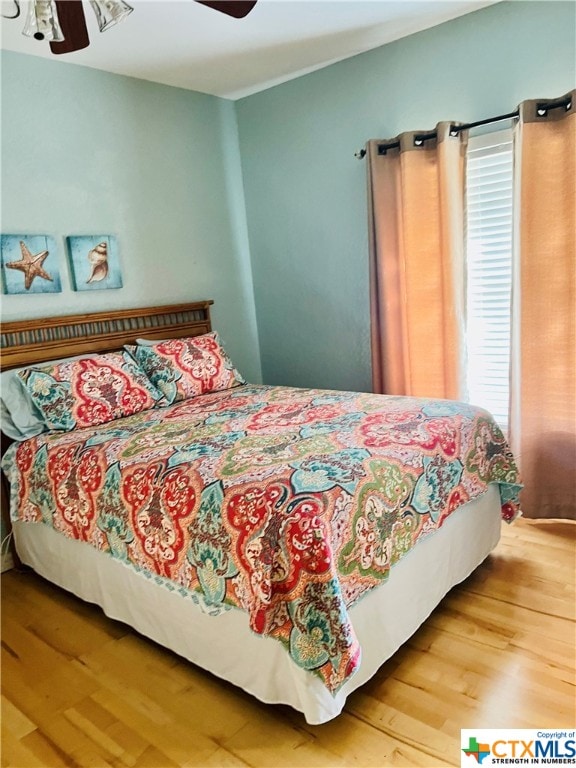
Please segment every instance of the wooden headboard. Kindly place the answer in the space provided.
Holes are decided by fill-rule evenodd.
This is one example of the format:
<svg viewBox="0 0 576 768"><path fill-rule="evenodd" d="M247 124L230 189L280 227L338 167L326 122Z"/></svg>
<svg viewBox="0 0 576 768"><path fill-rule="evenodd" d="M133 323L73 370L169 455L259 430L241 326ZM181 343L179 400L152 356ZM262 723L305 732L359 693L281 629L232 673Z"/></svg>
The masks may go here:
<svg viewBox="0 0 576 768"><path fill-rule="evenodd" d="M0 336L0 366L2 370L78 355L119 350L125 344L134 342L136 338L142 337L155 340L198 335L211 331L210 307L214 301L208 300L201 302L62 316L7 322L2 324Z"/></svg>

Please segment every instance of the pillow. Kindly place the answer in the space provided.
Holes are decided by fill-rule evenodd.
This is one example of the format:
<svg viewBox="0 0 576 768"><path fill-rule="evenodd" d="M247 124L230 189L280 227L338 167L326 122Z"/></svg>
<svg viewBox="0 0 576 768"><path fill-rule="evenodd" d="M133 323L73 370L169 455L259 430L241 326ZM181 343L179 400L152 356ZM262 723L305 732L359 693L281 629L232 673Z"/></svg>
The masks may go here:
<svg viewBox="0 0 576 768"><path fill-rule="evenodd" d="M11 413L6 404L4 397L0 397L0 430L6 435L14 440L21 441L41 433L46 428L40 417L36 418L37 424L27 428L24 426L24 431L17 426ZM24 397L22 394L21 399L24 399L26 411L30 419L34 419L33 406L29 397ZM21 405L19 410L23 411Z"/></svg>
<svg viewBox="0 0 576 768"><path fill-rule="evenodd" d="M21 381L17 376L17 369L1 372L0 377L0 427L3 433L13 439L20 441L39 434L46 429L39 413L33 404Z"/></svg>
<svg viewBox="0 0 576 768"><path fill-rule="evenodd" d="M124 352L115 352L63 362L55 365L32 367L18 371L17 375L24 385L48 429L68 431L72 429L95 426L143 411L163 403L162 395L150 382L128 354Z"/></svg>
<svg viewBox="0 0 576 768"><path fill-rule="evenodd" d="M140 346L153 346L159 343L167 341L170 341L170 339L163 339L161 340L157 339L153 340L141 338L137 338L136 340L136 344Z"/></svg>
<svg viewBox="0 0 576 768"><path fill-rule="evenodd" d="M224 390L244 384L245 380L235 368L223 348L217 333L213 332L204 335L144 344L139 342L137 346L125 347L135 359L152 383L164 396L168 404L206 393Z"/></svg>
<svg viewBox="0 0 576 768"><path fill-rule="evenodd" d="M21 367L0 372L0 428L2 432L13 439L20 441L36 436L47 430L46 425L39 410L35 406L29 393L17 373L25 368ZM50 366L65 362L91 357L91 355L81 355L74 357L43 362L41 366Z"/></svg>

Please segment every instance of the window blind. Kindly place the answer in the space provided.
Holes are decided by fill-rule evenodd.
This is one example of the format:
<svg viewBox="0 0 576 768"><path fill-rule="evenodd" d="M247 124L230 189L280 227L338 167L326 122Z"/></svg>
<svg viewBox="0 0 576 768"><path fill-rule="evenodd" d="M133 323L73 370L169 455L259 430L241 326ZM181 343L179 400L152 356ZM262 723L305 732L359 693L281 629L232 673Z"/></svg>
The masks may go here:
<svg viewBox="0 0 576 768"><path fill-rule="evenodd" d="M511 288L512 277L513 191L513 159L512 130L505 130L470 139L467 153L466 198L467 320L467 386L469 402L489 410L506 433L508 427L509 393Z"/></svg>

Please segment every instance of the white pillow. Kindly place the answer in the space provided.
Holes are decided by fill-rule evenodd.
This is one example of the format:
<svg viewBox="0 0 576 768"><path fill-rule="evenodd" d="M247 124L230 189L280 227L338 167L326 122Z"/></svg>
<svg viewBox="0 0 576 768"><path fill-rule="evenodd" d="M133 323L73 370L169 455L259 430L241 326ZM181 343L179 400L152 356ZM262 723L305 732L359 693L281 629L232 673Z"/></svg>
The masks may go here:
<svg viewBox="0 0 576 768"><path fill-rule="evenodd" d="M169 339L158 339L152 340L140 338L136 338L136 344L140 346L153 346L156 344L171 340Z"/></svg>

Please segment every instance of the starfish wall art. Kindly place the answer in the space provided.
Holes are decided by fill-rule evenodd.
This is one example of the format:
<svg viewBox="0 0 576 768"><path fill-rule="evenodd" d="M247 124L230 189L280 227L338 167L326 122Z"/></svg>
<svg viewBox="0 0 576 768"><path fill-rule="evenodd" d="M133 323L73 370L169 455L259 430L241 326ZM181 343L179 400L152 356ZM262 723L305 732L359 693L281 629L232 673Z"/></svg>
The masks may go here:
<svg viewBox="0 0 576 768"><path fill-rule="evenodd" d="M2 282L3 292L7 294L23 294L60 293L62 289L58 264L56 243L53 237L46 235L15 235L1 234L0 241L2 272Z"/></svg>

